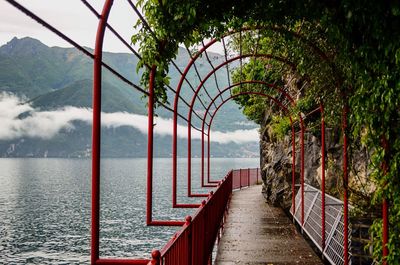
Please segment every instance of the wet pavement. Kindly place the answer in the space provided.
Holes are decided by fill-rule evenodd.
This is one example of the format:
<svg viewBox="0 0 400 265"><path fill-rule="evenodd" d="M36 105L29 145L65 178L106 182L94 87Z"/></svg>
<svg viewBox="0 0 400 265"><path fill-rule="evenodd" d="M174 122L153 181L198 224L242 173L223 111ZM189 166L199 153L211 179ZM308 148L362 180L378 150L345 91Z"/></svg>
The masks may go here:
<svg viewBox="0 0 400 265"><path fill-rule="evenodd" d="M266 203L265 199L261 193L261 186L257 185L233 193L224 233L219 244L215 265L273 265L294 264L309 265L324 264L322 262L295 227L291 221L281 208L274 207Z"/></svg>

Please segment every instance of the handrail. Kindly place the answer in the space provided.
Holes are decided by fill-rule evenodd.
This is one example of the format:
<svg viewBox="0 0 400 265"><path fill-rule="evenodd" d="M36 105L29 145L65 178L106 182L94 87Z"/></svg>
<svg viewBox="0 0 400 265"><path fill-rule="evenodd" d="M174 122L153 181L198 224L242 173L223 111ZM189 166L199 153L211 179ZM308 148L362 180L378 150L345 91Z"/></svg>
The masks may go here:
<svg viewBox="0 0 400 265"><path fill-rule="evenodd" d="M249 168L245 169L240 169L232 170L232 189L235 190L254 185L258 184L261 179L260 173L261 173L260 169L258 168Z"/></svg>
<svg viewBox="0 0 400 265"><path fill-rule="evenodd" d="M221 232L225 221L225 212L227 211L230 198L234 189L239 189L253 185L258 183L260 179L260 168L248 168L246 169L238 169L229 171L225 177L219 182L215 193L211 191L206 201L205 199L192 217L187 215L186 221L182 228L177 232L173 236L162 249L159 256L149 264L170 265L200 265L207 264L212 258L212 254L215 243Z"/></svg>
<svg viewBox="0 0 400 265"><path fill-rule="evenodd" d="M215 192L211 191L207 199L202 201L201 205L194 214L193 217L187 215L186 221L180 230L176 232L170 240L166 244L161 251L155 250L151 253L152 259L148 260L116 259L99 259L93 264L112 264L117 265L121 264L140 265L201 265L208 264L212 259L212 255L215 243L217 242L222 232L224 226L226 213L228 209L230 199L233 191L256 184L260 181L260 168L247 168L245 169L237 169L229 171L223 179L219 181Z"/></svg>
<svg viewBox="0 0 400 265"><path fill-rule="evenodd" d="M210 195L207 200L202 202L201 206L197 211L192 219L190 216L186 217L186 222L182 229L176 233L161 251L161 256L158 264L163 265L177 265L206 264L210 260L215 242L224 221L224 216L227 209L228 203L232 193L232 172L231 170L220 183L214 193L210 191Z"/></svg>
<svg viewBox="0 0 400 265"><path fill-rule="evenodd" d="M339 265L345 264L345 253L344 243L345 237L343 207L343 202L332 196L326 194L325 197L326 202L325 207L326 216L325 219L326 224L325 229L325 243L322 242L321 221L322 216L321 215L322 211L321 207L322 191L316 188L305 184L304 202L305 208L304 224L302 226L301 217L300 204L302 196L301 195L301 190L299 190L296 196L296 208L293 215L294 219L301 227L302 231L304 231L326 259L332 264ZM351 252L348 253L349 259L349 264L351 264ZM348 227L349 235L351 235L351 227ZM293 205L290 213L293 214ZM351 238L349 238L349 247L351 242Z"/></svg>

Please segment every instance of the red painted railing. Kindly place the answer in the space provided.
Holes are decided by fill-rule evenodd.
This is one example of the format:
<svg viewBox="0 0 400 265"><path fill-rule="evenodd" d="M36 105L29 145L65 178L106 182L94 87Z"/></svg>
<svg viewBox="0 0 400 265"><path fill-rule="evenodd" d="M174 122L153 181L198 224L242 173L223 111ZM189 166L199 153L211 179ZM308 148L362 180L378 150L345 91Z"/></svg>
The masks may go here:
<svg viewBox="0 0 400 265"><path fill-rule="evenodd" d="M223 226L225 219L225 213L228 207L228 203L232 193L232 171L230 171L224 179L220 183L215 192L211 192L207 200L202 202L201 207L198 209L193 218L189 216L186 218L186 222L181 231L177 232L162 250L159 264L166 265L170 264L173 265L208 264L212 257L212 252L219 233Z"/></svg>
<svg viewBox="0 0 400 265"><path fill-rule="evenodd" d="M260 169L258 168L250 168L246 169L240 169L232 170L232 189L241 189L241 188L250 186L258 184L261 180L260 173Z"/></svg>
<svg viewBox="0 0 400 265"><path fill-rule="evenodd" d="M182 227L167 243L161 251L155 250L151 253L152 260L110 259L99 259L93 264L111 264L152 265L201 265L212 264L212 255L215 244L219 239L223 229L226 218L226 214L233 190L257 184L260 180L260 168L249 168L245 169L238 169L229 171L225 177L219 182L215 192L211 191L207 199L203 201L193 216L187 216L185 224Z"/></svg>
<svg viewBox="0 0 400 265"><path fill-rule="evenodd" d="M211 192L207 200L203 201L201 205L193 217L189 216L186 217L186 222L180 231L178 231L160 252L154 250L152 254L153 260L148 264L171 265L203 265L212 263L212 254L214 246L221 233L225 219L225 214L228 208L233 189L238 189L256 184L260 181L260 172L259 168L248 168L246 169L239 169L230 171L223 180L219 182L218 186L215 192Z"/></svg>

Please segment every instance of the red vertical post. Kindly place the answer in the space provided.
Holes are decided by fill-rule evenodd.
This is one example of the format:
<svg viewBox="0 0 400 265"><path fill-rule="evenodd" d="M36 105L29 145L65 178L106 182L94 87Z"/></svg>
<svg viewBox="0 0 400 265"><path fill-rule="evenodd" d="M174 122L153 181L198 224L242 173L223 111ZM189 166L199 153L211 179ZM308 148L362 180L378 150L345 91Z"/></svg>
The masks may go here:
<svg viewBox="0 0 400 265"><path fill-rule="evenodd" d="M248 177L248 186L250 186L250 168L247 169Z"/></svg>
<svg viewBox="0 0 400 265"><path fill-rule="evenodd" d="M99 20L96 37L94 56L93 88L93 97L92 101L93 113L92 140L92 194L91 229L91 264L95 264L99 257L99 245L100 215L100 164L101 152L100 148L101 144L101 98L102 66L102 57L104 36L106 24L113 2L113 0L107 0L103 7L102 14Z"/></svg>
<svg viewBox="0 0 400 265"><path fill-rule="evenodd" d="M389 237L389 207L388 202L386 198L383 198L382 205L382 249L383 261L383 265L387 265L387 256L389 255L389 251L387 246ZM382 146L385 152L384 160L382 166L383 173L385 176L388 172L388 164L386 158L389 152L389 145L386 137L383 135L381 139Z"/></svg>
<svg viewBox="0 0 400 265"><path fill-rule="evenodd" d="M239 169L239 173L240 183L240 190L242 186L242 169Z"/></svg>
<svg viewBox="0 0 400 265"><path fill-rule="evenodd" d="M149 84L148 107L148 134L147 167L147 195L146 200L147 204L146 209L146 222L148 226L152 221L152 196L153 174L153 149L154 117L154 82L156 67L154 64L151 69L150 76Z"/></svg>
<svg viewBox="0 0 400 265"><path fill-rule="evenodd" d="M207 181L209 184L211 180L210 177L210 125L208 128L208 132L207 139L208 137L207 148Z"/></svg>
<svg viewBox="0 0 400 265"><path fill-rule="evenodd" d="M344 193L343 197L344 203L344 254L344 265L348 265L349 261L348 252L348 167L347 144L347 140L348 142L347 133L347 121L348 107L346 102L343 111L342 127L343 139L343 177Z"/></svg>
<svg viewBox="0 0 400 265"><path fill-rule="evenodd" d="M303 227L304 223L304 127L303 120L300 113L300 128L301 126L300 135L300 143L301 147L300 151L301 161L300 175L301 189L301 224Z"/></svg>
<svg viewBox="0 0 400 265"><path fill-rule="evenodd" d="M192 263L192 243L192 229L193 228L189 227L187 231L188 231L188 235L187 242L188 243L187 248L187 255L188 259L187 261L187 265L191 265ZM185 217L185 226L190 226L191 226L192 218L190 215Z"/></svg>
<svg viewBox="0 0 400 265"><path fill-rule="evenodd" d="M204 154L205 156L204 151L204 121L203 124L201 135L201 187L204 187L204 162L205 164L204 158Z"/></svg>
<svg viewBox="0 0 400 265"><path fill-rule="evenodd" d="M324 110L323 105L322 103L320 107L321 115L321 197L321 239L322 251L324 251L325 247L325 228L326 230L325 223L325 129L324 114Z"/></svg>
<svg viewBox="0 0 400 265"><path fill-rule="evenodd" d="M188 128L188 144L187 149L188 147L187 155L188 159L188 163L187 168L188 166L187 179L187 193L189 198L191 195L191 117L190 115L189 121L187 126Z"/></svg>
<svg viewBox="0 0 400 265"><path fill-rule="evenodd" d="M292 195L293 217L295 214L296 205L295 198L295 165L296 153L295 155L296 149L295 145L296 146L295 130L292 119L289 115L292 129Z"/></svg>
<svg viewBox="0 0 400 265"><path fill-rule="evenodd" d="M261 169L257 168L256 171L256 179L257 183L256 181L257 185L259 181L259 170Z"/></svg>
<svg viewBox="0 0 400 265"><path fill-rule="evenodd" d="M175 99L173 118L173 134L172 139L173 137L172 150L172 156L173 160L172 169L172 204L174 209L177 205L177 121L178 117L177 108L178 101L176 100Z"/></svg>
<svg viewBox="0 0 400 265"><path fill-rule="evenodd" d="M205 177L205 148L204 143L205 139L204 138L205 132L204 128L206 121L207 114L209 113L209 110L212 104L210 104L207 108L204 115L202 122L201 139L201 151L202 155L201 160L201 186L204 187L205 185L204 181ZM209 124L208 127L208 134L209 136L210 130L210 128L211 124ZM209 157L207 162L209 163ZM208 136L208 141L209 141L209 137ZM209 176L208 179L209 181Z"/></svg>
<svg viewBox="0 0 400 265"><path fill-rule="evenodd" d="M389 254L389 250L387 246L387 244L389 241L389 207L388 203L386 199L383 199L382 208L382 220L383 224L382 231L382 237L383 257L383 265L386 265L387 263L387 257Z"/></svg>
<svg viewBox="0 0 400 265"><path fill-rule="evenodd" d="M388 234L389 229L388 228L389 224L388 217L388 204L387 199L383 199L382 208L382 214L383 226L382 231L383 235L382 239L383 249L383 265L386 265L387 263L387 257L389 253L387 245L388 244L389 232Z"/></svg>
<svg viewBox="0 0 400 265"><path fill-rule="evenodd" d="M153 250L151 254L152 258L149 264L154 265L159 265L161 264L160 260L161 258L161 254L159 250Z"/></svg>

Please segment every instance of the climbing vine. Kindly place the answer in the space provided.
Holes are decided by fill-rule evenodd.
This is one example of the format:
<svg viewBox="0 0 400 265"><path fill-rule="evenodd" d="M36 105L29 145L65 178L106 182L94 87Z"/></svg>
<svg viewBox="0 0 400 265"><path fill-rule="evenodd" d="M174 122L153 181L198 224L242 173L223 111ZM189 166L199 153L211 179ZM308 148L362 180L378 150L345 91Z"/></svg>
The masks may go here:
<svg viewBox="0 0 400 265"><path fill-rule="evenodd" d="M389 203L389 253L387 264L400 264L400 72L400 4L396 1L356 1L352 0L336 1L305 1L273 0L269 1L187 0L139 0L138 4L142 9L152 32L140 20L136 26L138 33L132 37L132 43L139 43L142 57L138 67L145 67L142 79L142 84L147 84L149 71L146 66L156 65L158 69L156 79L156 93L160 100L167 100L165 86L168 82L169 63L177 54L179 45L192 46L207 38L218 38L229 30L239 30L244 27L254 27L263 28L255 34L250 33L241 35L242 40L251 40L240 43L237 36L233 37L230 44L232 49L253 52L257 43L257 53L272 53L291 62L296 68L290 67L280 62L251 59L246 62L242 70L233 72L234 81L249 79L260 80L281 86L287 86L291 75L298 81L294 86L303 98L309 98L317 105L322 101L325 106L325 115L329 126L340 127L341 111L345 104L349 106L349 132L353 139L360 139L371 154L371 178L376 184L373 202L378 206L385 198ZM261 123L266 106L266 100L250 95L237 98L238 103L243 107L244 113L257 122ZM377 262L382 263L382 224L379 218L374 224L371 231L374 238L374 257ZM252 89L262 90L267 88L261 86L244 85L236 88L236 92Z"/></svg>

